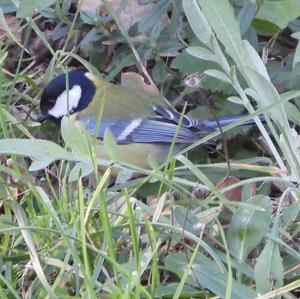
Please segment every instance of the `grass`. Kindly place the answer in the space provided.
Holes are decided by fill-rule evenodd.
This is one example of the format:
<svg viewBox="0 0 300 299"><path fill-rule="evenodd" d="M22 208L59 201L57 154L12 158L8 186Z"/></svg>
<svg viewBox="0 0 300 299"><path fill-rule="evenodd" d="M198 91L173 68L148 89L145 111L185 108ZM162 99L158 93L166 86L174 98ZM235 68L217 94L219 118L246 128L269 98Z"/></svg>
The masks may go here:
<svg viewBox="0 0 300 299"><path fill-rule="evenodd" d="M183 9L172 1L161 1L151 5L145 19L151 15L161 23L161 15L157 5L169 5L170 23L161 26L173 33L168 36L173 46L179 44L176 57L164 57L157 49L165 42L163 29L155 24L138 39L123 26L122 12L120 18L112 5L95 17L93 25L86 22L76 3L67 8L58 3L27 18L16 19L16 30L9 30L1 48L2 73L1 78L0 130L2 137L0 144L1 161L0 168L0 298L202 298L218 296L224 298L270 298L281 296L296 298L300 287L299 268L299 169L300 159L296 133L290 128L291 120L297 119L299 90L292 89L279 94L271 81L261 58L250 44L241 40L237 21L228 2L219 0L215 3L199 0L201 11L196 1L183 2ZM160 167L150 160L152 169L143 169L118 162L113 165L121 170L115 182L111 180L113 171L110 167L103 173L98 170L99 164L111 165L111 161L99 161L95 154L92 141L69 120L64 120L61 129L64 143L59 139L57 130L50 125L38 126L33 120L38 112L37 106L43 86L57 73L81 65L96 73L103 69L100 62L92 59L97 52L105 60L103 50L114 44L114 53L106 79L113 80L123 69L141 73L149 80L151 88L158 88L169 97L173 86L180 93L175 101L184 112L188 106L180 100L190 90L178 82L183 79L184 68L176 71L168 61L178 59L180 49L191 46L196 36L201 42L186 51L195 56L194 64L200 63L200 67L213 60L214 65L206 68L205 93L210 91L216 102L221 93L225 95L221 102L223 110L245 109L250 113L243 120L254 119L267 147L265 152L242 147L243 134L228 141L230 164L229 170L221 149L209 154L198 146L220 137L221 132L217 131L205 136L175 156L170 155L166 164ZM183 43L177 33L176 22L180 19L190 30ZM83 39L97 29L98 35L89 40L90 48L76 41L76 34L82 34ZM107 134L105 142L117 162L117 154L113 139ZM223 128L223 133L229 134L244 121L240 120ZM50 52L37 64L37 54L45 48ZM47 30L62 35L54 43L47 34ZM196 113L204 116L207 111L197 102ZM229 190L239 192L239 201L232 201ZM24 41L16 43L21 27L24 31ZM227 183L227 174L238 179L235 183ZM212 91L216 79L222 92ZM19 54L12 59L11 48L19 49ZM38 140L50 139L64 147ZM143 175L129 180L133 172ZM32 45L39 42L39 48L33 52ZM65 26L69 29L65 35L60 31ZM8 24L4 14L0 22ZM150 64L159 65L154 72ZM228 84L232 92L226 96ZM264 114L266 124L258 116ZM147 37L153 42L147 45ZM107 101L108 93L101 101ZM101 120L102 109L97 118ZM166 74L164 81L158 81Z"/></svg>

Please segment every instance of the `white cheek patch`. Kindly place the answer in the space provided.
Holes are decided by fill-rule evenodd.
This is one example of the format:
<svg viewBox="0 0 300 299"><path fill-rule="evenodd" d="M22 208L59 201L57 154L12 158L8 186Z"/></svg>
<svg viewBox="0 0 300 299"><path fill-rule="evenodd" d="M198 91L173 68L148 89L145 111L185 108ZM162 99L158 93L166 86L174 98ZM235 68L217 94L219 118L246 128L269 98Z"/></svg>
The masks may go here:
<svg viewBox="0 0 300 299"><path fill-rule="evenodd" d="M79 85L75 85L69 90L68 94L66 90L61 94L58 96L54 106L48 111L48 114L56 118L59 118L66 115L71 112L71 111L77 107L80 100L82 94L82 90L80 86ZM69 107L69 112L68 110Z"/></svg>

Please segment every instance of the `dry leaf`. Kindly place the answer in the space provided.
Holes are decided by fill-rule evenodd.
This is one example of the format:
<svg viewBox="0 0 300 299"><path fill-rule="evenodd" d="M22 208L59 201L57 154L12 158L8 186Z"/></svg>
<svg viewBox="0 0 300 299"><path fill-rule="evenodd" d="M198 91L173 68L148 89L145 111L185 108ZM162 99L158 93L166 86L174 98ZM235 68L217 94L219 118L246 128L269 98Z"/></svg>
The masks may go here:
<svg viewBox="0 0 300 299"><path fill-rule="evenodd" d="M100 4L103 2L100 0L83 0L82 2L81 0L80 11L94 11L100 7Z"/></svg>
<svg viewBox="0 0 300 299"><path fill-rule="evenodd" d="M226 188L239 182L241 181L239 179L235 177L230 176L225 179L220 180L217 184L217 186L221 192L225 195L228 200L233 201L241 201L242 186L237 187L228 191L222 192L222 190ZM251 195L254 196L256 193L256 185L255 183L251 183L250 186L251 191ZM222 207L223 212L228 210L224 207Z"/></svg>
<svg viewBox="0 0 300 299"><path fill-rule="evenodd" d="M5 15L5 18L6 22L10 29L13 33L16 32L17 27L18 25L18 21L15 16L11 15ZM1 41L5 41L7 37L7 34L5 30L1 25L0 27L0 39ZM18 40L21 41L21 34L20 31L17 35Z"/></svg>
<svg viewBox="0 0 300 299"><path fill-rule="evenodd" d="M235 177L230 176L225 179L225 180L223 179L217 183L217 186L224 195L231 201L240 201L241 199L241 192L242 188L241 186L230 190L225 192L222 192L222 188L223 189L234 184L239 182L240 181L239 179Z"/></svg>
<svg viewBox="0 0 300 299"><path fill-rule="evenodd" d="M154 4L155 3L151 3L144 5L140 5L137 0L130 0L124 9L121 5L124 0L110 0L109 2L115 12L116 12L125 31L128 31L131 26L135 23L142 19L149 11ZM99 8L102 12L107 14L109 13L106 8L104 1L98 0L82 0L80 10L83 11L94 11ZM169 19L166 13L162 18L163 23L169 22Z"/></svg>

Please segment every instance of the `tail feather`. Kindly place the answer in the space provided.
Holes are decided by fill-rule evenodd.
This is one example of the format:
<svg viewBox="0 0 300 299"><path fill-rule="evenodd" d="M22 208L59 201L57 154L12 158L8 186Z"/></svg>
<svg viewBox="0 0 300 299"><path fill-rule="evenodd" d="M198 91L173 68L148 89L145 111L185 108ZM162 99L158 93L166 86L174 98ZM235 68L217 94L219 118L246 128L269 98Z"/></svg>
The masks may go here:
<svg viewBox="0 0 300 299"><path fill-rule="evenodd" d="M181 123L182 127L204 131L216 130L219 126L223 127L232 123L246 116L246 114L240 114L224 117L217 120L213 119L203 120L196 119L187 115L181 116L181 113L173 110L172 111L163 107L159 106L153 106L153 111L159 116L163 118L176 124L178 124L181 118ZM250 125L256 122L252 119L246 121L241 125ZM260 116L260 120L264 120L263 116Z"/></svg>
<svg viewBox="0 0 300 299"><path fill-rule="evenodd" d="M247 115L243 114L236 114L238 115L233 115L220 118L217 119L219 120L211 119L203 120L201 121L202 125L206 126L207 128L212 130L218 128L219 126L224 127L231 124L245 116ZM253 119L250 119L248 120L241 124L243 125L250 125L255 123Z"/></svg>
<svg viewBox="0 0 300 299"><path fill-rule="evenodd" d="M219 127L219 126L223 127L227 125L231 124L240 119L246 116L245 114L237 114L239 115L234 115L221 118L218 118L218 122L217 120L205 120L199 121L203 126L207 127L207 129L213 130ZM253 118L242 123L241 125L250 125L255 124L255 122ZM258 117L262 120L264 120L263 116Z"/></svg>

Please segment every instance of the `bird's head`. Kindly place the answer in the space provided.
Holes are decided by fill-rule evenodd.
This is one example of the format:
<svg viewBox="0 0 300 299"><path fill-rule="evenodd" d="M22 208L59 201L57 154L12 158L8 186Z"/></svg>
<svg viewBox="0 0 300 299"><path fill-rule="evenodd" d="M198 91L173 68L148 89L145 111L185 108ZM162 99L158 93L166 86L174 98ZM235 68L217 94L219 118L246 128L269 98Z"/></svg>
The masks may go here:
<svg viewBox="0 0 300 299"><path fill-rule="evenodd" d="M92 80L92 75L86 72L75 70L65 74L57 75L45 88L42 95L40 103L40 109L42 114L39 118L39 121L43 121L49 119L59 123L63 116L80 111L86 108L92 100L95 94L96 88ZM68 91L67 88L67 75L68 77Z"/></svg>

